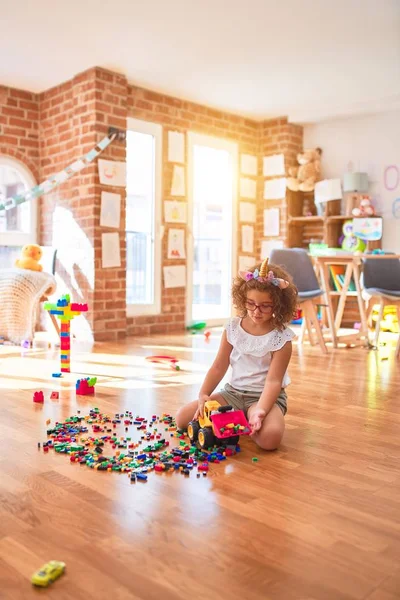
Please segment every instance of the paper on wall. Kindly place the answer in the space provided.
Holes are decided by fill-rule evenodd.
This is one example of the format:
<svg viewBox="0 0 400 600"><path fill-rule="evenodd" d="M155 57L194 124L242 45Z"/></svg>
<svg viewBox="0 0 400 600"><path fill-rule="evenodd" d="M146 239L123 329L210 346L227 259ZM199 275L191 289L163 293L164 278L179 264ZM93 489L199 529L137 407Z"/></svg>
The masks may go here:
<svg viewBox="0 0 400 600"><path fill-rule="evenodd" d="M244 271L248 270L254 266L257 261L256 262L256 257L252 256L239 256L238 265L239 267L239 271Z"/></svg>
<svg viewBox="0 0 400 600"><path fill-rule="evenodd" d="M251 253L254 251L254 226L244 225L242 227L242 252L246 252Z"/></svg>
<svg viewBox="0 0 400 600"><path fill-rule="evenodd" d="M284 155L282 154L273 155L264 157L263 162L263 173L264 177L285 175L285 168Z"/></svg>
<svg viewBox="0 0 400 600"><path fill-rule="evenodd" d="M245 154L241 154L241 173L245 175L251 175L256 176L257 174L257 157L252 155Z"/></svg>
<svg viewBox="0 0 400 600"><path fill-rule="evenodd" d="M186 284L186 269L185 265L181 265L177 266L163 266L164 284L164 288L173 288L184 287Z"/></svg>
<svg viewBox="0 0 400 600"><path fill-rule="evenodd" d="M98 159L99 178L102 185L125 187L126 185L126 163L119 161L113 161L101 159Z"/></svg>
<svg viewBox="0 0 400 600"><path fill-rule="evenodd" d="M286 194L286 178L276 178L269 180L265 181L264 188L264 200L276 200L285 198Z"/></svg>
<svg viewBox="0 0 400 600"><path fill-rule="evenodd" d="M241 179L240 177L240 196L244 198L252 199L256 199L256 180L251 179L242 177Z"/></svg>
<svg viewBox="0 0 400 600"><path fill-rule="evenodd" d="M187 207L186 202L178 201L164 201L164 216L165 222L170 223L186 223L187 219Z"/></svg>
<svg viewBox="0 0 400 600"><path fill-rule="evenodd" d="M183 166L174 165L173 172L171 191L171 196L185 196L185 170Z"/></svg>
<svg viewBox="0 0 400 600"><path fill-rule="evenodd" d="M183 133L172 131L168 131L168 162L185 163L185 138Z"/></svg>
<svg viewBox="0 0 400 600"><path fill-rule="evenodd" d="M177 258L179 259L186 258L185 249L185 233L184 229L169 229L168 234L168 259L172 259Z"/></svg>
<svg viewBox="0 0 400 600"><path fill-rule="evenodd" d="M120 228L120 212L121 198L120 194L111 193L103 191L101 193L101 205L100 222L100 226L105 227Z"/></svg>
<svg viewBox="0 0 400 600"><path fill-rule="evenodd" d="M118 232L113 232L111 233L102 233L102 268L121 267L120 250L120 241Z"/></svg>
<svg viewBox="0 0 400 600"><path fill-rule="evenodd" d="M353 218L353 235L363 240L368 241L376 241L382 239L382 223L383 219L377 218L371 217L373 218Z"/></svg>
<svg viewBox="0 0 400 600"><path fill-rule="evenodd" d="M240 202L239 218L241 222L255 222L256 220L256 206L254 203L244 202Z"/></svg>
<svg viewBox="0 0 400 600"><path fill-rule="evenodd" d="M279 208L273 208L269 209L264 209L264 236L279 236L280 230L280 212Z"/></svg>
<svg viewBox="0 0 400 600"><path fill-rule="evenodd" d="M284 248L284 244L282 240L262 240L261 247L261 253L260 257L262 261L263 260L271 255L272 250L276 249L280 249Z"/></svg>

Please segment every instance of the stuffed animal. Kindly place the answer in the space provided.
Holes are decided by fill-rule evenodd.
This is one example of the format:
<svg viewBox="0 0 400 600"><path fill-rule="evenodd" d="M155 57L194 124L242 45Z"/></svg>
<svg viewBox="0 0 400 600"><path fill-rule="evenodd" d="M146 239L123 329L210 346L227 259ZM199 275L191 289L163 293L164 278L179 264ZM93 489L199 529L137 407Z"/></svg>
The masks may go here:
<svg viewBox="0 0 400 600"><path fill-rule="evenodd" d="M375 210L372 204L369 196L361 196L360 200L360 204L359 208L354 208L352 211L352 215L355 217L373 217L375 214Z"/></svg>
<svg viewBox="0 0 400 600"><path fill-rule="evenodd" d="M322 150L319 148L305 150L303 153L297 155L297 160L300 166L290 167L288 171L287 186L291 191L299 191L310 192L314 190L315 183L321 179L321 158Z"/></svg>
<svg viewBox="0 0 400 600"><path fill-rule="evenodd" d="M15 263L16 267L23 269L38 271L42 271L43 267L38 263L42 256L42 250L40 246L36 244L31 244L23 246L21 253L21 258L17 259Z"/></svg>

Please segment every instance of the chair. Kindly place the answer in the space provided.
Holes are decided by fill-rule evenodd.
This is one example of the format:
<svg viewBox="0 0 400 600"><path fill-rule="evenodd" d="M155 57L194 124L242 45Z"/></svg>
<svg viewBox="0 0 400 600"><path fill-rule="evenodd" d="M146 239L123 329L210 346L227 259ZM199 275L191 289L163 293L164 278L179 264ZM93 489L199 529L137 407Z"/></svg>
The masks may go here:
<svg viewBox="0 0 400 600"><path fill-rule="evenodd" d="M318 319L315 300L325 294L320 288L313 266L312 262L306 250L299 248L292 248L290 249L273 249L270 256L270 262L277 265L281 265L292 277L294 283L298 289L298 296L303 315L303 323L299 340L299 344L303 343L305 330L307 328L310 344L314 346L313 331L314 327L317 339L323 353L327 353L327 350L320 323Z"/></svg>
<svg viewBox="0 0 400 600"><path fill-rule="evenodd" d="M369 319L372 312L374 303L379 302L379 312L375 327L374 346L378 346L381 324L385 306L390 305L395 305L397 309L398 322L400 327L400 260L395 258L379 259L368 258L364 260L364 265L362 281L363 289L363 296L368 304L367 314ZM396 357L400 357L400 332L395 353Z"/></svg>

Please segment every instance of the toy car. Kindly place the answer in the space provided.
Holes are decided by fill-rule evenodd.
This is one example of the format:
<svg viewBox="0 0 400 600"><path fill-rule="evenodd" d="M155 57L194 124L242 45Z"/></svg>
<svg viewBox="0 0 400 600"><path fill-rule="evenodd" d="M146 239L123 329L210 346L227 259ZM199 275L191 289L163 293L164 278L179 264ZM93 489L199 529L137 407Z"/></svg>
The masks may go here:
<svg viewBox="0 0 400 600"><path fill-rule="evenodd" d="M250 435L250 428L244 413L239 410L234 410L231 405L221 406L217 401L207 401L204 406L204 416L192 421L188 425L188 434L189 438L192 443L198 442L199 446L203 449L212 447L217 443L222 443L230 445L237 445L240 435Z"/></svg>
<svg viewBox="0 0 400 600"><path fill-rule="evenodd" d="M42 587L46 587L53 582L63 574L65 570L66 564L63 562L52 560L44 565L37 571L32 576L31 580L34 585Z"/></svg>

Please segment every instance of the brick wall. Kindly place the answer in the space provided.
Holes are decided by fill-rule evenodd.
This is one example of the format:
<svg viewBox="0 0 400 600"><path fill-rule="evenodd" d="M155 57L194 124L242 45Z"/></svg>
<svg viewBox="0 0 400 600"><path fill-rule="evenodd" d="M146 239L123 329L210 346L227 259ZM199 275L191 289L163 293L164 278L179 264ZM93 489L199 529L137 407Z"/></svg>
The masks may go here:
<svg viewBox="0 0 400 600"><path fill-rule="evenodd" d="M17 89L0 86L0 154L12 157L22 162L25 166L29 168L36 180L39 175L39 135L38 131L39 115L39 100L36 94Z"/></svg>
<svg viewBox="0 0 400 600"><path fill-rule="evenodd" d="M263 121L260 125L261 129L260 152L262 157L277 154L283 154L285 161L285 169L287 174L289 167L297 165L297 154L303 150L303 129L301 126L294 124L288 122L287 117ZM263 167L261 159L260 170L259 174L261 181L258 200L258 210L256 238L258 243L257 251L259 256L261 249L261 243L263 239L281 239L285 241L287 232L287 205L286 198L265 201L263 197L264 193L264 182L271 177L264 177L262 171ZM264 224L263 221L263 211L267 208L280 208L280 233L279 237L273 238L266 238L263 233Z"/></svg>
<svg viewBox="0 0 400 600"><path fill-rule="evenodd" d="M121 236L121 267L117 269L101 269L101 246L100 213L102 187L99 182L97 163L94 163L41 199L40 237L41 243L55 246L58 250L58 261L57 270L59 293L70 292L78 302L89 302L89 311L85 317L96 340L117 339L126 336L125 281L126 260L124 231L125 227L125 189L108 187L106 191L117 192L122 195ZM126 128L126 111L127 85L124 77L101 69L94 68L76 76L71 80L40 95L40 153L41 179L45 178L63 168L89 151L108 133L109 125ZM114 143L101 154L104 159L126 160L125 144Z"/></svg>
<svg viewBox="0 0 400 600"><path fill-rule="evenodd" d="M190 131L226 139L238 143L239 155L243 153L259 155L260 133L260 124L255 121L168 96L156 93L134 86L128 86L128 116L163 125L163 180L162 185L163 191L162 200L174 199L170 194L173 166L167 159L168 149L168 131L175 131L186 133ZM166 289L162 288L162 311L160 315L154 316L129 317L127 321L128 325L128 334L144 334L175 331L184 328L185 324L186 297L184 288ZM165 231L163 241L162 256L166 258L167 254L168 227L177 227L173 224L165 223ZM185 260L169 260L163 257L162 266L169 265L187 264ZM241 229L239 225L238 236L238 255L247 255L241 251ZM187 183L187 147L185 167ZM238 190L239 188L239 172L238 174Z"/></svg>
<svg viewBox="0 0 400 600"><path fill-rule="evenodd" d="M61 169L88 151L106 135L110 125L125 129L127 116L160 124L163 128L162 200L172 199L170 193L173 164L167 161L169 131L196 132L233 141L238 144L239 156L243 153L254 155L258 158L257 200L242 199L256 204L255 251L250 255L259 260L263 233L263 209L275 206L281 208L281 229L279 239L286 236L286 200L263 201L264 182L262 157L283 152L286 167L297 164L296 155L303 148L302 128L282 118L259 122L153 92L128 84L125 77L98 67L77 75L71 80L39 95L0 87L0 152L17 158L26 164L39 181ZM101 187L96 162L40 200L40 243L57 246L59 253L59 292L69 291L77 301L88 301L90 309L87 318L87 326L98 340L119 338L130 335L183 330L185 323L185 289L162 290L162 310L159 316L126 317L126 296L125 197L123 188L109 189L123 195L120 232L121 246L121 267L117 269L101 269L101 233L108 231L100 226ZM125 144L113 143L101 156L106 159L125 160ZM169 224L165 224L162 255L166 257ZM241 250L241 227L238 216L238 256L246 255ZM187 261L170 261L163 257L162 265L183 264ZM185 165L187 177L187 154Z"/></svg>

